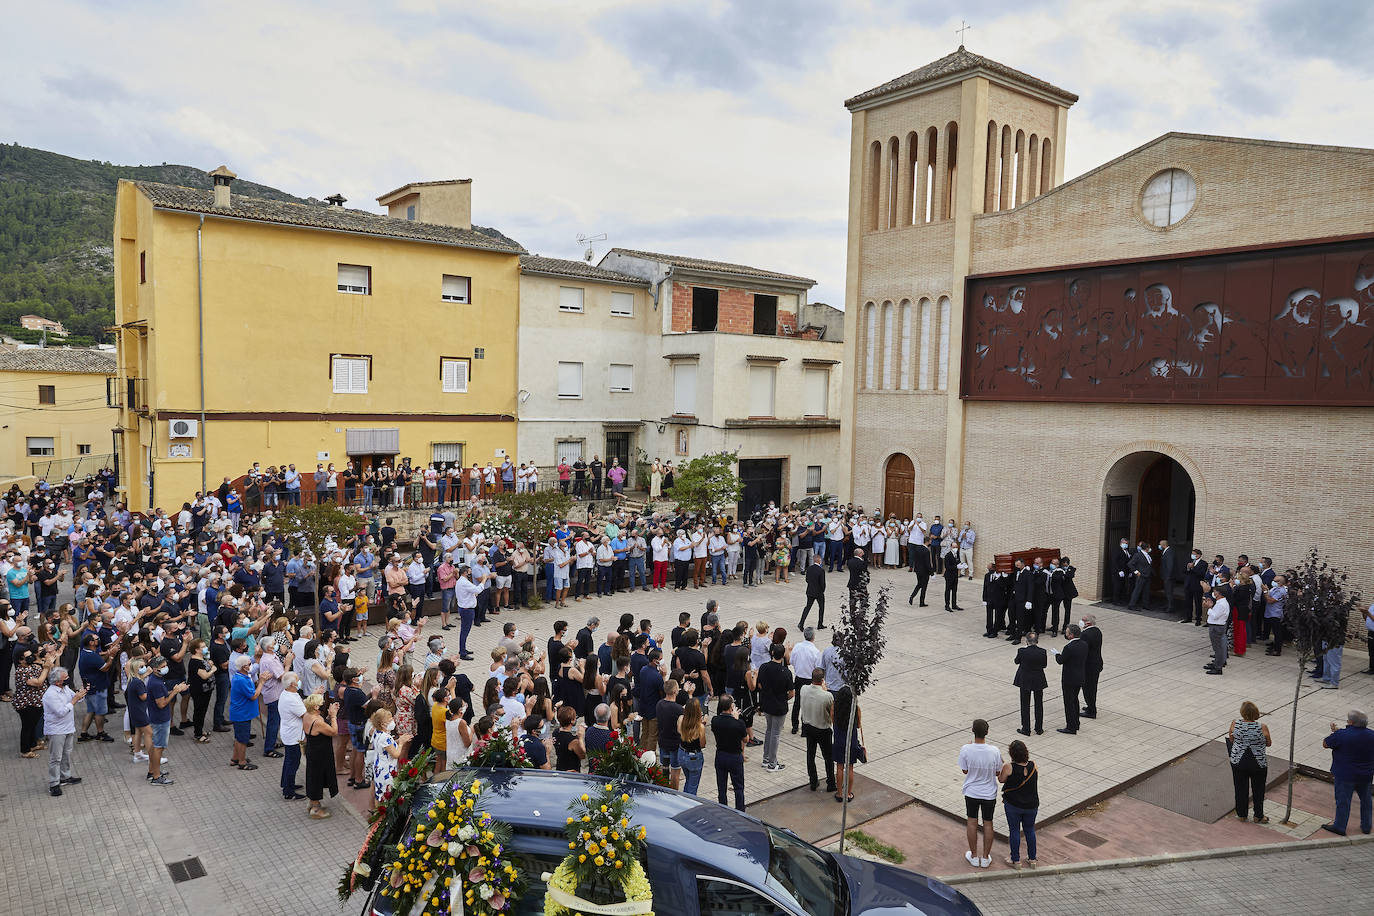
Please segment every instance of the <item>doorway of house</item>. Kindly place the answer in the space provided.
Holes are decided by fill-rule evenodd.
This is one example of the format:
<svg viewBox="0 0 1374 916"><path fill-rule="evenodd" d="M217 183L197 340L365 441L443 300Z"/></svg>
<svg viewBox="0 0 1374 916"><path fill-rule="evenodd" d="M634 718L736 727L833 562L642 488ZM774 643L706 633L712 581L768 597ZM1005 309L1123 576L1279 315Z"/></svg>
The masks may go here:
<svg viewBox="0 0 1374 916"><path fill-rule="evenodd" d="M780 506L782 502L782 487L783 459L742 459L739 463L739 475L744 488L739 505L739 518L746 518L754 512L766 508L770 500Z"/></svg>
<svg viewBox="0 0 1374 916"><path fill-rule="evenodd" d="M886 463L883 502L884 518L894 515L900 520L912 519L914 512L915 471L913 463L909 457L899 452L891 456Z"/></svg>
<svg viewBox="0 0 1374 916"><path fill-rule="evenodd" d="M627 488L633 485L633 469L630 464L630 433L626 431L606 432L606 445L605 462L608 469L612 464L613 459L618 460L620 466L625 469L628 475L626 482Z"/></svg>

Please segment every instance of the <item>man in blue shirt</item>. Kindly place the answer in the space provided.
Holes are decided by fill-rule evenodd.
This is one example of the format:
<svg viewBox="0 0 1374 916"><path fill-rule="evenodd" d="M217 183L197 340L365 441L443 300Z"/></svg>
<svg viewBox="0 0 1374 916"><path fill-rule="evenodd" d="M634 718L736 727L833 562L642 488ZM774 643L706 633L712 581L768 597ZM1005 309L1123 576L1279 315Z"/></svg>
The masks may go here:
<svg viewBox="0 0 1374 916"><path fill-rule="evenodd" d="M233 575L233 580L242 586L247 591L256 591L261 585L261 580L258 574L246 563L240 563Z"/></svg>
<svg viewBox="0 0 1374 916"><path fill-rule="evenodd" d="M285 596L285 570L278 557L275 553L270 553L266 556L262 571L261 579L269 601L283 601Z"/></svg>
<svg viewBox="0 0 1374 916"><path fill-rule="evenodd" d="M1360 825L1362 834L1370 834L1374 824L1374 801L1371 797L1371 783L1374 778L1374 731L1369 730L1367 714L1362 711L1353 709L1348 712L1346 728L1338 728L1337 723L1331 723L1331 733L1322 744L1333 752L1331 772L1335 782L1335 815L1332 822L1322 825L1322 830L1345 836L1350 813L1352 794L1358 796L1360 801Z"/></svg>
<svg viewBox="0 0 1374 916"><path fill-rule="evenodd" d="M248 744L251 738L251 724L257 717L260 688L254 684L249 672L251 665L251 656L242 655L237 658L237 670L232 672L230 680L230 700L229 717L234 733L234 744L231 761L240 770L256 770L257 766L247 761L246 754Z"/></svg>
<svg viewBox="0 0 1374 916"><path fill-rule="evenodd" d="M105 717L108 712L108 693L110 682L108 671L114 660L113 652L107 659L100 651L101 639L97 633L89 630L81 634L81 648L78 660L78 670L83 686L87 688L85 701L87 709L77 741L85 741L94 738L103 742L112 742L113 738L105 732ZM97 730L94 736L87 735L87 730L94 721Z"/></svg>

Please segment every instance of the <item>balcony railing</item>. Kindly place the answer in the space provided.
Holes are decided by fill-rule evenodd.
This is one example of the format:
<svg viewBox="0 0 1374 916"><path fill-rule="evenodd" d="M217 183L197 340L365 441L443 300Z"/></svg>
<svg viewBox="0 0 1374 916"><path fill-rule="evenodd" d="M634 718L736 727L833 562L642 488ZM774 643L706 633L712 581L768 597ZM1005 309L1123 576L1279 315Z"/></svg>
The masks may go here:
<svg viewBox="0 0 1374 916"><path fill-rule="evenodd" d="M116 408L126 408L137 413L146 413L149 407L147 399L147 379L129 377L124 379L112 378L107 380L107 405Z"/></svg>

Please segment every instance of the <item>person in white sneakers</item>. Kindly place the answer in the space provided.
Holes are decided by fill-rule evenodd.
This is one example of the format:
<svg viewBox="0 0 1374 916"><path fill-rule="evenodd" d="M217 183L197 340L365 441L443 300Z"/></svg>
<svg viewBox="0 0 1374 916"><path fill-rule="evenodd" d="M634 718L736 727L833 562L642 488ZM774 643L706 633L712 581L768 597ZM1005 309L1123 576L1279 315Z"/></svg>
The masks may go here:
<svg viewBox="0 0 1374 916"><path fill-rule="evenodd" d="M966 805L968 850L965 855L966 861L975 867L987 868L991 865L994 836L993 818L1003 762L999 748L986 742L989 726L984 719L976 719L972 724L973 742L962 747L959 756L959 766L965 775L963 789ZM982 819L982 856L979 855L979 815Z"/></svg>

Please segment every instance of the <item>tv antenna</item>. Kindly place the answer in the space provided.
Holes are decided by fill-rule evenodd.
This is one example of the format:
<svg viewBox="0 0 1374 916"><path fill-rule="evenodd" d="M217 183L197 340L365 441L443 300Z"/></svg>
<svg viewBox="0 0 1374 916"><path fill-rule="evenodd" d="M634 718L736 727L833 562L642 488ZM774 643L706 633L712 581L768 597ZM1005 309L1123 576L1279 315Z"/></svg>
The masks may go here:
<svg viewBox="0 0 1374 916"><path fill-rule="evenodd" d="M578 244L585 246L583 260L588 263L591 263L594 257L594 248L592 243L606 240L608 236L604 233L593 235L578 234L576 237Z"/></svg>

